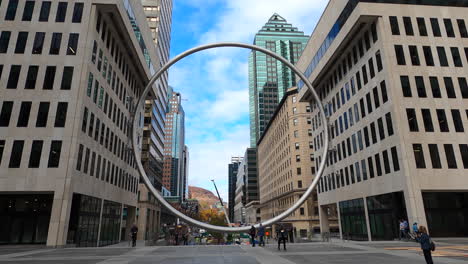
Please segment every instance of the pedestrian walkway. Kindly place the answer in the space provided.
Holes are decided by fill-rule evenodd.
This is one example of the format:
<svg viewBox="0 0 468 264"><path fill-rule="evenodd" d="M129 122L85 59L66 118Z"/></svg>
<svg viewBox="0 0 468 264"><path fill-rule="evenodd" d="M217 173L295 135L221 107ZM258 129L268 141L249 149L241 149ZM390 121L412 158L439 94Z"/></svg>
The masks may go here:
<svg viewBox="0 0 468 264"><path fill-rule="evenodd" d="M384 264L405 263L425 263L416 244L411 242L362 242L304 243L287 244L287 251L278 251L275 244L270 244L265 247L237 246L168 246L144 247L143 240L135 248L130 247L125 243L103 248L67 248L61 249L43 248L29 248L25 251L19 247L3 250L0 246L0 264L4 263L53 264L105 264L115 263L120 264L147 264L151 263L172 264L189 264L198 263L209 264L230 263L253 264L283 264L328 263L332 264L345 263L353 264L372 263ZM459 264L468 262L468 256L461 254L455 256L450 254L440 253L436 250L435 255L435 263ZM458 239L456 244L449 241L435 242L442 248L441 252L448 250L459 250L463 252L468 247L468 241Z"/></svg>

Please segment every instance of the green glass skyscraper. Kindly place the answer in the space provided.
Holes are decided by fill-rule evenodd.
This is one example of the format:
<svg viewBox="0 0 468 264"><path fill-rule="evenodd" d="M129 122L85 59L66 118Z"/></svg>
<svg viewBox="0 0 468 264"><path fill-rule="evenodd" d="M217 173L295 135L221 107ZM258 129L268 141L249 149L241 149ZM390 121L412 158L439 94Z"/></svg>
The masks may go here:
<svg viewBox="0 0 468 264"><path fill-rule="evenodd" d="M278 104L281 100L287 89L296 85L296 79L294 74L287 66L271 57L260 52L252 51L249 56L249 100L250 122L250 133L251 147L256 147L257 141L264 131ZM255 36L254 44L273 51L287 59L294 64L296 63L308 41L309 37L288 22L282 17L275 13Z"/></svg>

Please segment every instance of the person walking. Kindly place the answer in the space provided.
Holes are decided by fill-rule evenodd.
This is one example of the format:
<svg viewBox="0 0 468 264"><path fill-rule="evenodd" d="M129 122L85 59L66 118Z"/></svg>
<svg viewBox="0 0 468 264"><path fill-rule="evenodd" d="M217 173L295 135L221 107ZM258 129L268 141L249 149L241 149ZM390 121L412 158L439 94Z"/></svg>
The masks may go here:
<svg viewBox="0 0 468 264"><path fill-rule="evenodd" d="M255 242L256 230L254 226L252 225L250 230L249 233L249 234L251 238L252 247L255 247Z"/></svg>
<svg viewBox="0 0 468 264"><path fill-rule="evenodd" d="M277 231L278 249L279 251L280 249L280 245L282 241L283 243L283 247L286 252L286 241L288 236L287 232L283 226L280 226Z"/></svg>
<svg viewBox="0 0 468 264"><path fill-rule="evenodd" d="M432 255L431 251L435 251L435 245L432 241L430 237L427 233L427 230L425 226L420 226L418 232L419 230L419 233L416 239L421 245L421 248L423 251L424 256L427 264L433 264Z"/></svg>
<svg viewBox="0 0 468 264"><path fill-rule="evenodd" d="M259 239L259 246L265 246L264 235L265 237L265 229L261 223L260 224L258 230L257 235Z"/></svg>
<svg viewBox="0 0 468 264"><path fill-rule="evenodd" d="M133 225L130 231L131 231L130 233L132 241L132 247L135 247L136 245L137 236L138 230L138 226L137 228L136 224L133 224Z"/></svg>
<svg viewBox="0 0 468 264"><path fill-rule="evenodd" d="M418 225L417 222L415 222L412 227L413 228L413 232L415 235L416 237L418 235L419 231Z"/></svg>
<svg viewBox="0 0 468 264"><path fill-rule="evenodd" d="M403 219L401 219L399 223L399 238L401 241L404 237L405 239L405 227Z"/></svg>

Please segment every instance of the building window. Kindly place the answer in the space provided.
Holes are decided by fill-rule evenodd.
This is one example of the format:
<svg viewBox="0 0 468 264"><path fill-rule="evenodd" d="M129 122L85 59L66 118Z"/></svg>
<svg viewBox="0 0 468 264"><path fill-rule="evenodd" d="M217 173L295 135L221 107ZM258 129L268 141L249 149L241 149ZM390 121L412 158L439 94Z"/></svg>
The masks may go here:
<svg viewBox="0 0 468 264"><path fill-rule="evenodd" d="M39 17L39 21L42 22L47 22L49 17L51 4L51 1L43 1L42 3L40 12Z"/></svg>
<svg viewBox="0 0 468 264"><path fill-rule="evenodd" d="M76 170L81 171L82 162L83 150L83 145L81 144L80 143L78 152L77 161Z"/></svg>
<svg viewBox="0 0 468 264"><path fill-rule="evenodd" d="M82 19L82 16L84 3L75 3L73 13L72 19L72 23L81 23Z"/></svg>
<svg viewBox="0 0 468 264"><path fill-rule="evenodd" d="M37 78L38 70L38 66L32 65L33 66L29 66L25 84L25 89L35 89L36 82Z"/></svg>
<svg viewBox="0 0 468 264"><path fill-rule="evenodd" d="M461 118L460 111L456 109L452 109L451 112L454 124L455 130L457 132L464 132L464 128L462 119Z"/></svg>
<svg viewBox="0 0 468 264"><path fill-rule="evenodd" d="M298 150L299 150L300 146L300 144L299 143L295 143L295 149Z"/></svg>
<svg viewBox="0 0 468 264"><path fill-rule="evenodd" d="M61 90L70 90L71 88L73 75L74 67L70 66L65 66L64 69L61 84Z"/></svg>
<svg viewBox="0 0 468 264"><path fill-rule="evenodd" d="M305 215L305 211L304 208L300 208L300 215Z"/></svg>
<svg viewBox="0 0 468 264"><path fill-rule="evenodd" d="M406 65L405 55L403 49L402 45L396 45L394 46L396 58L397 60L397 64L400 65Z"/></svg>
<svg viewBox="0 0 468 264"><path fill-rule="evenodd" d="M301 175L301 168L297 168L296 171L297 171L297 175Z"/></svg>
<svg viewBox="0 0 468 264"><path fill-rule="evenodd" d="M455 67L463 67L462 61L461 58L459 51L457 47L452 47L450 48L451 52Z"/></svg>
<svg viewBox="0 0 468 264"><path fill-rule="evenodd" d="M451 23L451 19L443 19L444 24L445 26L446 32L448 37L450 37L454 38L455 36L452 21Z"/></svg>
<svg viewBox="0 0 468 264"><path fill-rule="evenodd" d="M296 118L294 119L293 120L293 125L296 126L297 126L298 122L298 119Z"/></svg>
<svg viewBox="0 0 468 264"><path fill-rule="evenodd" d="M59 166L60 157L62 145L62 141L58 141L54 140L55 141L52 141L50 150L48 164L48 168L58 168Z"/></svg>
<svg viewBox="0 0 468 264"><path fill-rule="evenodd" d="M427 31L426 25L425 23L425 19L422 17L418 17L416 18L417 22L420 36L428 36Z"/></svg>
<svg viewBox="0 0 468 264"><path fill-rule="evenodd" d="M69 38L67 50L67 55L76 55L78 42L79 36L79 34L77 33L70 33Z"/></svg>
<svg viewBox="0 0 468 264"><path fill-rule="evenodd" d="M382 174L382 168L380 159L380 155L378 154L379 153L375 154L375 158L374 156L376 164L377 176L382 176L383 172Z"/></svg>
<svg viewBox="0 0 468 264"><path fill-rule="evenodd" d="M5 20L14 20L15 18L16 13L18 4L18 0L9 0L9 2L6 11Z"/></svg>
<svg viewBox="0 0 468 264"><path fill-rule="evenodd" d="M56 16L55 22L64 22L66 17L67 7L68 3L66 2L59 2L58 5Z"/></svg>
<svg viewBox="0 0 468 264"><path fill-rule="evenodd" d="M61 40L62 38L62 33L53 33L51 43L49 54L52 55L58 55L60 51Z"/></svg>
<svg viewBox="0 0 468 264"><path fill-rule="evenodd" d="M9 164L9 168L19 168L21 163L22 156L24 144L24 141L22 140L15 140L13 143L10 159Z"/></svg>
<svg viewBox="0 0 468 264"><path fill-rule="evenodd" d="M41 54L42 52L45 37L45 33L43 32L36 32L34 41L32 49L32 54Z"/></svg>
<svg viewBox="0 0 468 264"><path fill-rule="evenodd" d="M383 68L382 60L380 50L378 50L375 55L376 57L377 69L379 73ZM354 96L354 93L353 94Z"/></svg>
<svg viewBox="0 0 468 264"><path fill-rule="evenodd" d="M464 168L464 169L468 169L468 145L466 144L460 144L459 146L463 164ZM1 141L0 144L0 161L1 159L1 154L2 153L1 146Z"/></svg>
<svg viewBox="0 0 468 264"><path fill-rule="evenodd" d="M68 107L68 103L66 102L59 102L57 106L55 121L54 127L65 127L67 112Z"/></svg>
<svg viewBox="0 0 468 264"><path fill-rule="evenodd" d="M48 115L50 104L49 102L40 102L38 111L36 123L36 127L46 127L47 125Z"/></svg>
<svg viewBox="0 0 468 264"><path fill-rule="evenodd" d="M421 112L422 112L423 120L424 125L426 133L427 132L434 132L434 130L431 113L430 114L430 109L422 109Z"/></svg>
<svg viewBox="0 0 468 264"><path fill-rule="evenodd" d="M432 166L433 169L438 169L442 168L440 158L437 144L429 144L429 149Z"/></svg>
<svg viewBox="0 0 468 264"><path fill-rule="evenodd" d="M296 162L300 162L301 158L300 160L300 155L296 155Z"/></svg>
<svg viewBox="0 0 468 264"><path fill-rule="evenodd" d="M298 188L303 188L302 183L302 181L298 181Z"/></svg>
<svg viewBox="0 0 468 264"><path fill-rule="evenodd" d="M309 149L313 149L313 142L311 141L309 141Z"/></svg>
<svg viewBox="0 0 468 264"><path fill-rule="evenodd" d="M292 102L295 103L297 102L297 97L295 96L292 97Z"/></svg>
<svg viewBox="0 0 468 264"><path fill-rule="evenodd" d="M438 21L438 19L436 18L430 18L431 25L434 37L441 37L441 32L440 27Z"/></svg>
<svg viewBox="0 0 468 264"><path fill-rule="evenodd" d="M416 46L410 44L409 49L411 61L413 66L420 66L420 63L418 51Z"/></svg>
<svg viewBox="0 0 468 264"><path fill-rule="evenodd" d="M86 133L87 124L88 114L88 109L86 106L84 109L82 123L82 132L85 133Z"/></svg>
<svg viewBox="0 0 468 264"><path fill-rule="evenodd" d="M26 32L20 31L22 32L18 32L18 35L17 39L14 53L17 54L23 54L25 50L26 45L28 37L28 32Z"/></svg>
<svg viewBox="0 0 468 264"><path fill-rule="evenodd" d="M9 77L8 79L6 88L9 89L16 89L17 87L18 82L21 70L21 65L12 65L10 71Z"/></svg>
<svg viewBox="0 0 468 264"><path fill-rule="evenodd" d="M432 94L434 98L441 98L441 93L439 84L438 79L437 77L429 77L431 86Z"/></svg>
<svg viewBox="0 0 468 264"><path fill-rule="evenodd" d="M436 111L439 123L439 127L441 132L449 132L448 124L447 121L445 113L445 110L441 109L437 109Z"/></svg>
<svg viewBox="0 0 468 264"><path fill-rule="evenodd" d="M368 79L366 65L363 65L361 69L362 71L363 80L363 84L366 85L368 83ZM342 100L343 102L342 101L343 105L345 102L346 101Z"/></svg>
<svg viewBox="0 0 468 264"><path fill-rule="evenodd" d="M412 24L411 19L410 17L403 17L403 21L405 29L405 32L407 36L413 36L414 34L413 28Z"/></svg>
<svg viewBox="0 0 468 264"><path fill-rule="evenodd" d="M375 177L374 173L374 169L372 159L372 157L370 157L366 160L368 161L369 174L369 178L371 178L371 179Z"/></svg>
<svg viewBox="0 0 468 264"><path fill-rule="evenodd" d="M11 36L11 32L9 31L2 31L0 37L0 53L6 53L8 49L9 41Z"/></svg>
<svg viewBox="0 0 468 264"><path fill-rule="evenodd" d="M428 66L435 66L433 57L431 47L429 46L423 46L423 51L427 67Z"/></svg>
<svg viewBox="0 0 468 264"><path fill-rule="evenodd" d="M423 150L421 144L413 144L413 150L415 159L416 167L416 168L421 169L426 168L426 164L425 163Z"/></svg>
<svg viewBox="0 0 468 264"><path fill-rule="evenodd" d="M465 23L466 22L462 19L457 19L457 22L459 29L460 34L462 38L468 38L468 34L467 29Z"/></svg>
<svg viewBox="0 0 468 264"><path fill-rule="evenodd" d="M88 173L89 163L90 153L90 149L88 148L87 147L85 153L84 164L83 173Z"/></svg>
<svg viewBox="0 0 468 264"><path fill-rule="evenodd" d="M56 66L48 66L47 65L44 79L43 88L45 90L52 90L54 85L56 70Z"/></svg>
<svg viewBox="0 0 468 264"><path fill-rule="evenodd" d="M32 143L31 151L30 156L28 167L29 168L39 168L40 166L40 162L42 151L43 145L43 141L41 140L34 140Z"/></svg>
<svg viewBox="0 0 468 264"><path fill-rule="evenodd" d="M400 35L400 33L398 21L396 16L390 16L389 18L391 29L392 35Z"/></svg>
<svg viewBox="0 0 468 264"><path fill-rule="evenodd" d="M440 65L440 66L445 67L449 67L448 62L445 50L445 48L441 46L437 46L439 47L436 47L439 59Z"/></svg>
<svg viewBox="0 0 468 264"><path fill-rule="evenodd" d="M404 97L412 97L411 87L410 86L409 77L407 76L400 76L400 81Z"/></svg>
<svg viewBox="0 0 468 264"><path fill-rule="evenodd" d="M312 129L308 129L308 136L311 137L312 135Z"/></svg>
<svg viewBox="0 0 468 264"><path fill-rule="evenodd" d="M424 80L422 76L415 76L415 80L418 96L421 98L426 98L427 96L425 88Z"/></svg>
<svg viewBox="0 0 468 264"><path fill-rule="evenodd" d="M11 115L13 106L13 102L11 101L4 101L2 107L0 114L0 127L8 127L10 122Z"/></svg>
<svg viewBox="0 0 468 264"><path fill-rule="evenodd" d="M444 144L444 148L446 156L448 167L450 169L456 169L457 167L456 158L455 158L453 146L450 144Z"/></svg>
<svg viewBox="0 0 468 264"><path fill-rule="evenodd" d="M309 113L311 112L311 108L308 104L306 107L306 112Z"/></svg>
<svg viewBox="0 0 468 264"><path fill-rule="evenodd" d="M26 1L23 13L22 20L23 21L31 21L34 8L35 4L35 1Z"/></svg>
<svg viewBox="0 0 468 264"><path fill-rule="evenodd" d="M90 116L89 127L88 132L88 136L92 138L93 134L94 126L94 120L95 116L94 113L91 113Z"/></svg>
<svg viewBox="0 0 468 264"><path fill-rule="evenodd" d="M445 85L448 98L456 98L456 96L453 82L451 77L444 77L444 83Z"/></svg>
<svg viewBox="0 0 468 264"><path fill-rule="evenodd" d="M21 104L19 116L17 124L17 127L27 127L28 125L30 114L32 102L22 102Z"/></svg>
<svg viewBox="0 0 468 264"><path fill-rule="evenodd" d="M458 80L459 85L462 96L462 98L467 99L468 97L468 86L466 78L462 77L459 77Z"/></svg>

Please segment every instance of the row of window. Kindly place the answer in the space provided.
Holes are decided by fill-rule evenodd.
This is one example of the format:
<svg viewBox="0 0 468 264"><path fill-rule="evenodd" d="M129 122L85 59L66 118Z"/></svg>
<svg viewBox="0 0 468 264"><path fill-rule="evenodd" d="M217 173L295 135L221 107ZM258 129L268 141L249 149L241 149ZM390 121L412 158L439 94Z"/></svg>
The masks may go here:
<svg viewBox="0 0 468 264"><path fill-rule="evenodd" d="M38 76L44 76L44 79L42 83L42 90L54 90L55 77L57 74L57 66L49 66L41 67L42 70L44 70L44 74L39 74L40 65L29 65L27 68L26 76L24 84L24 89L35 89L36 87ZM23 67L22 65L11 65L7 81L6 88L9 89L17 89ZM60 90L70 90L72 86L73 75L74 71L74 66L63 66L62 77L60 85ZM4 66L0 64L0 81L2 78L2 74Z"/></svg>
<svg viewBox="0 0 468 264"><path fill-rule="evenodd" d="M126 53L124 47L119 46L118 38L117 40L113 37L110 26L107 26L106 20L102 18L101 12L98 15L96 26L96 31L101 34L101 39L102 45L95 40L93 43L92 55L91 60L96 66L99 72L102 70L103 77L108 79L111 72L113 72L110 62L112 61L107 59L107 56L103 56L103 50L99 47L106 47L111 56L114 60L116 66L113 68L116 70L118 66L122 75L125 79L134 93L139 97L140 93L139 89L136 87L142 87L141 83L137 85L137 79L131 71L129 65L124 57ZM109 68L107 68L108 62L109 64Z"/></svg>
<svg viewBox="0 0 468 264"><path fill-rule="evenodd" d="M451 144L443 144L443 148L445 153L447 165L447 169L457 169L459 165L457 164L457 160L455 156L454 146ZM442 169L442 165L441 160L439 153L439 148L438 144L428 144L427 147L429 151L430 159L433 169ZM426 169L426 163L424 151L422 144L413 144L413 151L415 160L416 168L421 169ZM459 149L464 169L468 169L468 144L459 144Z"/></svg>
<svg viewBox="0 0 468 264"><path fill-rule="evenodd" d="M406 111L408 122L410 132L420 132L416 110L413 108L407 108ZM449 127L449 123L444 109L435 109L440 132L450 132ZM431 113L431 109L421 109L421 114L424 126L425 132L434 132L434 127ZM450 112L452 116L453 124L456 132L465 132L464 127L461 115L459 109L451 109ZM468 119L468 110L466 110L467 121Z"/></svg>
<svg viewBox="0 0 468 264"><path fill-rule="evenodd" d="M23 31L19 31L17 35L16 41L14 45L14 54L23 54L25 53L29 35L29 32ZM31 54L37 55L42 54L45 40L46 38L46 32L36 32L34 38L31 50ZM60 55L61 48L63 35L64 34L53 32L50 41L49 55ZM77 50L79 37L79 33L70 33L68 38L68 42L66 50L66 55L77 55ZM12 33L11 31L2 31L0 35L0 53L8 53L8 50Z"/></svg>
<svg viewBox="0 0 468 264"><path fill-rule="evenodd" d="M120 139L115 131L113 131L113 127L106 126L106 124L102 121L85 107L84 109L83 118L81 126L81 131L89 136L90 138L95 140L99 144L109 150L109 151L128 164L133 164L133 157L127 149L125 141Z"/></svg>
<svg viewBox="0 0 468 264"><path fill-rule="evenodd" d="M333 89L346 75L359 61L371 48L373 43L375 43L378 39L377 34L378 33L374 32L375 24L372 24L372 40L371 42L369 31L365 32L362 38L360 38L357 42L347 54L344 58L342 62L338 64L336 68L330 75L328 79L323 83L324 88L319 90L322 91L318 94L323 101ZM382 59L380 51L375 52L375 66L373 58L368 59L369 74L371 80L374 77L375 73L375 67L379 73L383 68ZM362 67L362 70L364 85L368 83L368 76L365 63ZM361 87L361 80L359 72L356 75L359 90Z"/></svg>
<svg viewBox="0 0 468 264"><path fill-rule="evenodd" d="M426 84L427 80L422 76L414 76L414 82L416 89L417 94L419 98L427 98L428 94L426 90ZM447 97L451 99L457 98L457 95L453 79L450 77L443 77L443 81ZM411 82L409 76L404 75L400 77L400 82L404 98L405 97L412 97L413 95L412 87ZM439 80L437 76L429 76L430 89L432 93L432 98L442 98L442 95L440 87ZM468 99L468 85L466 77L458 77L456 83L458 83L459 88L460 92L462 98Z"/></svg>
<svg viewBox="0 0 468 264"><path fill-rule="evenodd" d="M44 142L43 140L32 140L31 145L31 151L24 151L25 141L23 140L14 140L11 148L10 155L10 159L8 164L8 168L20 168L23 158L23 152L30 153L28 164L28 168L39 168L41 164L41 159L43 150ZM60 164L60 159L62 147L62 140L51 140L47 164L47 168L58 168ZM5 149L6 141L4 140L0 140L0 166L2 162L3 153Z"/></svg>
<svg viewBox="0 0 468 264"><path fill-rule="evenodd" d="M444 18L442 19L445 29L445 36L451 38L455 38L455 31L452 19L448 18ZM428 29L426 25L426 21L424 17L417 17L416 20L417 27L419 34L419 36L423 37L428 36ZM408 36L414 36L413 19L410 17L402 17L405 33ZM435 37L442 37L441 27L440 27L438 18L431 18L429 19L432 31L432 35ZM461 38L468 38L468 33L466 25L464 19L456 19L456 23L458 27L458 31ZM398 19L396 16L390 16L389 18L392 35L400 35L400 29Z"/></svg>
<svg viewBox="0 0 468 264"><path fill-rule="evenodd" d="M18 9L23 11L21 18L21 21L32 21L36 4L40 1L21 1L25 6L18 8L19 0L9 0L7 6L4 21L11 21L15 20ZM57 4L57 6L55 18L55 22L65 22L67 16L68 2L60 1L61 2L51 1L41 1L40 11L38 13L37 21L42 22L49 22L50 12L52 8L52 4ZM71 23L81 23L83 11L84 3L80 2L76 2L73 7ZM1 7L1 0L0 5Z"/></svg>
<svg viewBox="0 0 468 264"><path fill-rule="evenodd" d="M125 171L125 169L120 168L109 160L108 159L106 163L106 158L88 148L85 148L81 143L79 146L77 159L76 170L89 175L96 178L106 182L114 185L125 190L137 193L138 187L138 180L134 177Z"/></svg>
<svg viewBox="0 0 468 264"><path fill-rule="evenodd" d="M16 127L28 127L31 113L37 113L35 127L47 127L49 116L50 102L39 102L38 107L33 109L33 102L29 101L24 101L20 103L18 119L16 123ZM55 116L54 127L61 128L65 127L66 123L68 106L68 102L58 102L56 107ZM9 127L14 105L14 101L4 101L1 108L0 113L0 127Z"/></svg>
<svg viewBox="0 0 468 264"><path fill-rule="evenodd" d="M331 165L347 158L353 156L351 155L356 154L360 151L371 146L371 144L376 144L380 141L382 141L387 137L393 136L394 132L392 120L391 113L387 113L384 118L382 117L378 118L376 122L373 122L363 128L342 141L341 143L337 143L333 150L330 154L330 158L327 161L327 165ZM319 147L323 147L323 137L319 136L314 143L319 145ZM384 124L386 124L386 130Z"/></svg>
<svg viewBox="0 0 468 264"><path fill-rule="evenodd" d="M383 167L380 158L380 153L375 154L375 155L354 163L328 175L321 177L318 187L319 193L330 191L346 186L375 178L375 176L381 176L384 174L389 174L392 172L391 167L391 163L393 166L393 172L396 172L400 170L400 166L398 158L397 148L393 146L390 150L392 163L390 160L389 150L382 151ZM375 168L374 165L374 160L375 162Z"/></svg>
<svg viewBox="0 0 468 264"><path fill-rule="evenodd" d="M412 45L408 45L408 52L410 57L411 65L416 66L421 66L421 62L418 49L418 46ZM436 46L436 50L440 67L450 67L445 46ZM404 49L402 45L394 45L396 60L398 65L407 65L406 55ZM454 67L463 67L462 57L460 51L458 47L449 47ZM433 54L431 46L422 46L422 52L427 66L435 66ZM468 62L468 48L464 48L465 56Z"/></svg>
<svg viewBox="0 0 468 264"><path fill-rule="evenodd" d="M87 90L87 95L103 112L122 132L128 136L130 131L128 128L128 119L124 111L119 108L117 104L113 101L112 97L105 91L104 87L100 85L97 79L93 81L94 77L92 73L89 73L88 83ZM121 82L120 89L120 94L125 94L126 90ZM84 113L87 115L88 110L85 107ZM119 93L119 89L116 89L118 95ZM128 102L126 106L128 110Z"/></svg>

